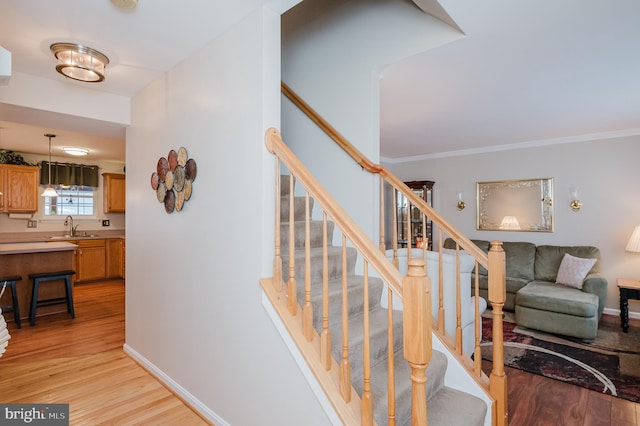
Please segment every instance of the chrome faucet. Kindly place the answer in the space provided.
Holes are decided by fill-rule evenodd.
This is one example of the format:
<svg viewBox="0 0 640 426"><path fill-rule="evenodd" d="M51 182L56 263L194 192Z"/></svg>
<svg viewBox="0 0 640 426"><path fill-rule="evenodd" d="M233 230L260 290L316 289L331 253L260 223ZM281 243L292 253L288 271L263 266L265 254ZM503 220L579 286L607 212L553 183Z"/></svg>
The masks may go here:
<svg viewBox="0 0 640 426"><path fill-rule="evenodd" d="M65 228L68 224L70 227L69 236L73 237L74 235L75 237L77 227L78 225L73 226L73 219L71 215L67 215L69 216L66 216L64 224Z"/></svg>

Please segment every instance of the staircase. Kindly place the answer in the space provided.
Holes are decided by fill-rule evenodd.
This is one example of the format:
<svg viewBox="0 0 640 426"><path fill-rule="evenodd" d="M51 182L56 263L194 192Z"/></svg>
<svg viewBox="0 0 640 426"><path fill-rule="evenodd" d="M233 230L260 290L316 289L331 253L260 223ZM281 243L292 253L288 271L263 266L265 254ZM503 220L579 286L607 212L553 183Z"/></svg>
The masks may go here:
<svg viewBox="0 0 640 426"><path fill-rule="evenodd" d="M411 394L412 390L411 371L403 352L403 316L401 311L390 311L381 306L380 302L385 286L381 279L371 276L362 269L362 274L356 273L357 251L343 243L342 247L332 245L334 225L331 221L326 221L326 266L324 262L324 224L322 220L309 220L307 234L307 198L294 196L294 236L290 238L290 193L289 176L282 175L281 182L280 234L283 279L285 283L293 277L296 282L297 316L309 302L312 310L313 326L319 336L323 331L323 270L328 271L327 283L328 327L331 337L331 355L337 364L342 365L346 362L350 366L351 389L361 400L365 391L370 392L373 403L373 418L378 425L389 424L407 425L412 423ZM471 395L445 386L444 381L447 368L447 357L441 352L433 351L426 373L427 418L430 425L477 426L484 425L487 407L483 401ZM294 267L290 272L290 239L294 244ZM348 358L343 350L343 334L346 330L348 337ZM389 386L389 368L395 371L394 385ZM310 281L310 294L306 294L304 280ZM309 197L309 216L313 209L314 200ZM343 316L343 304L346 299L347 315ZM389 342L391 334L393 353L389 353ZM390 400L388 396L390 388L396 396ZM342 322L344 317L348 318L348 325L344 328ZM365 359L364 353L370 354L370 358ZM346 287L346 298L342 289ZM390 333L388 324L392 324Z"/></svg>

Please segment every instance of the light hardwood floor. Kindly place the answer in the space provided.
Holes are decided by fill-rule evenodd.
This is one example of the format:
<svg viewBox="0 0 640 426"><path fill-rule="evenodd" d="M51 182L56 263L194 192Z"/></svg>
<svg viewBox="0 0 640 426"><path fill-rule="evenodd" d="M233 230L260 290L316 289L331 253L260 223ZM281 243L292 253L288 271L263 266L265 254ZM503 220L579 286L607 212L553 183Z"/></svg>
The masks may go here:
<svg viewBox="0 0 640 426"><path fill-rule="evenodd" d="M6 352L0 359L0 402L70 403L71 425L203 425L208 424L123 352L124 336L124 285L122 280L104 283L80 285L75 288L76 320L71 320L66 313L39 319L35 327L30 327L27 320L21 330L16 329L13 321L8 324L12 337ZM510 426L568 425L640 426L640 405L617 398L518 370L507 368L509 399ZM634 320L630 326L640 328L640 321ZM612 317L604 320L620 321Z"/></svg>
<svg viewBox="0 0 640 426"><path fill-rule="evenodd" d="M18 330L13 322L9 322L9 331L12 337L5 353L0 359L0 403L68 403L70 411L70 425L205 425L210 424L200 417L144 369L124 353L124 281L111 282L79 285L74 288L76 317L73 321L67 314L58 314L48 317L38 318L36 326L30 327L27 321L23 321L23 328Z"/></svg>

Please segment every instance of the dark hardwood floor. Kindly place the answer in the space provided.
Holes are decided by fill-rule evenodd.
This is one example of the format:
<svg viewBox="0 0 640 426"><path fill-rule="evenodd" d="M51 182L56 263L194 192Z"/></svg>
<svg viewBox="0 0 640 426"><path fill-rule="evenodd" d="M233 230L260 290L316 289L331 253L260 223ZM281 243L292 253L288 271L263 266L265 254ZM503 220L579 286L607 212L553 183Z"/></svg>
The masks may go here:
<svg viewBox="0 0 640 426"><path fill-rule="evenodd" d="M147 424L198 425L206 423L125 354L122 349L124 341L124 285L121 281L76 286L75 291L76 320L70 319L66 313L39 319L35 327L31 327L23 320L23 329L17 330L13 321L9 322L9 330L12 336L6 351L0 359L0 402L48 402L47 398L57 397L71 404L72 424L110 424L114 425L139 424L143 415ZM582 426L602 425L623 426L640 426L640 405L621 399L507 367L508 383L508 408L511 426L571 425ZM130 394L128 400L137 402L124 404L116 398L123 394ZM604 316L603 320L619 324L619 317ZM640 327L640 320L630 320L631 327ZM92 375L94 382L87 382L88 375ZM82 393L83 386L94 386ZM485 363L485 371L490 370L490 364Z"/></svg>
<svg viewBox="0 0 640 426"><path fill-rule="evenodd" d="M629 401L544 377L507 367L506 371L508 379L508 412L511 426L640 426L640 404ZM603 315L602 321L618 325L620 321L618 317ZM630 326L640 328L640 320L630 320ZM488 372L491 368L488 362L483 362L483 370Z"/></svg>

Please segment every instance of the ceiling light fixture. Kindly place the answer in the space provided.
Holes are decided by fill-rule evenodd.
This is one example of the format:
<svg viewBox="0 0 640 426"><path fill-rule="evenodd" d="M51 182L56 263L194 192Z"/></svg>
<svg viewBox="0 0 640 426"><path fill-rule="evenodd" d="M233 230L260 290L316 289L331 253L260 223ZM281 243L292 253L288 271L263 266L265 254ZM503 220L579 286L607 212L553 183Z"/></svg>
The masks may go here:
<svg viewBox="0 0 640 426"><path fill-rule="evenodd" d="M85 82L100 82L104 80L104 71L109 62L108 57L100 52L89 47L72 43L55 43L50 46L50 49L58 61L56 71L65 76L72 79Z"/></svg>
<svg viewBox="0 0 640 426"><path fill-rule="evenodd" d="M46 134L43 136L48 137L49 141L49 154L48 171L49 169L48 178L49 182L47 187L43 193L42 192L41 196L46 197L57 197L58 195L54 188L52 187L51 182L51 138L56 137L56 135L52 134Z"/></svg>
<svg viewBox="0 0 640 426"><path fill-rule="evenodd" d="M63 150L66 153L70 155L77 156L85 156L88 154L89 150L85 148L68 147L64 147Z"/></svg>

